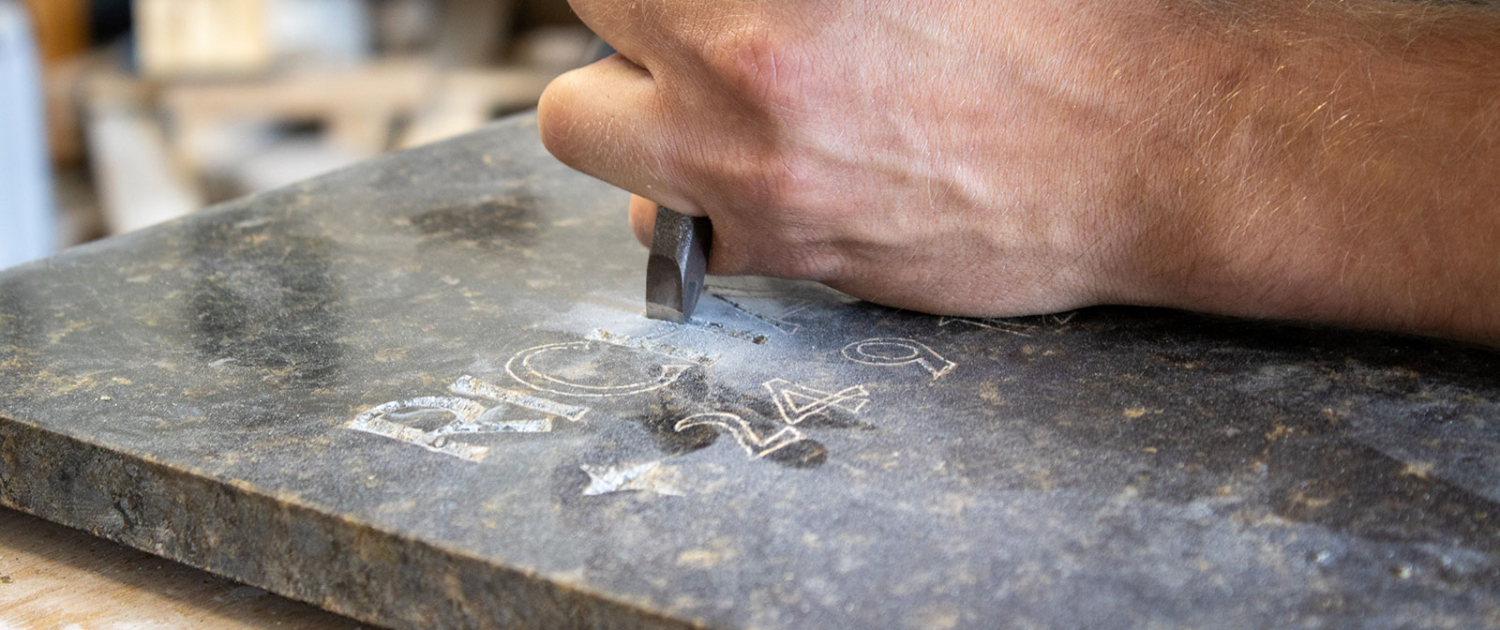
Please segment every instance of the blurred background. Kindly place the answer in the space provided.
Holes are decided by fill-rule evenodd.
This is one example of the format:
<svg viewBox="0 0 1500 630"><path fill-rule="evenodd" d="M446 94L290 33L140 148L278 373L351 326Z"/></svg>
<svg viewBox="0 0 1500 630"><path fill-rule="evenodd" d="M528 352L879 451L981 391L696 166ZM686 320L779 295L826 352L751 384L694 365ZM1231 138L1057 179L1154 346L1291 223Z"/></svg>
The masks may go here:
<svg viewBox="0 0 1500 630"><path fill-rule="evenodd" d="M470 131L498 117L531 108L551 78L585 61L592 37L573 17L565 0L0 0L0 269L38 258L64 247L166 221L214 203L300 181L386 152L424 144Z"/></svg>

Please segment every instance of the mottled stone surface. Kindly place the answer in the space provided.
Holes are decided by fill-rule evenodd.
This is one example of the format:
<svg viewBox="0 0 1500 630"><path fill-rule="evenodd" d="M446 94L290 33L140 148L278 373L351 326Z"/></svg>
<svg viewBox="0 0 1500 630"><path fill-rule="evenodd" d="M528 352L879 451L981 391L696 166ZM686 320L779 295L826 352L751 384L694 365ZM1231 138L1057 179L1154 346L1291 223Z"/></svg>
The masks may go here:
<svg viewBox="0 0 1500 630"><path fill-rule="evenodd" d="M342 173L0 274L0 503L372 622L403 628L456 627L750 628L1481 627L1500 625L1500 362L1493 352L1422 340L1119 308L1019 320L943 319L867 305L815 286L715 277L692 326L643 318L644 251L628 235L623 194L569 171L546 156L527 117L454 142L388 157Z"/></svg>

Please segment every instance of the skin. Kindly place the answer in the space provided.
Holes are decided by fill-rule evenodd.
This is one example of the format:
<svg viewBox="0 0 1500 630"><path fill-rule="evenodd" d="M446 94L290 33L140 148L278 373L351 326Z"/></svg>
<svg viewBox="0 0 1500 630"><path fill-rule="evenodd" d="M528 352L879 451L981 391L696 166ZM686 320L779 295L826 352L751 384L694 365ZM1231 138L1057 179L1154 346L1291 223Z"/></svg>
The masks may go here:
<svg viewBox="0 0 1500 630"><path fill-rule="evenodd" d="M1418 333L1500 345L1500 13L1472 6L1399 5L1376 0L1153 1L791 0L570 0L577 14L621 54L560 77L544 94L539 113L543 142L565 164L635 193L629 213L637 236L648 242L656 203L712 219L716 230L709 271L813 280L877 303L947 315L1006 316L1050 312L1103 303L1163 306L1249 317L1293 319Z"/></svg>

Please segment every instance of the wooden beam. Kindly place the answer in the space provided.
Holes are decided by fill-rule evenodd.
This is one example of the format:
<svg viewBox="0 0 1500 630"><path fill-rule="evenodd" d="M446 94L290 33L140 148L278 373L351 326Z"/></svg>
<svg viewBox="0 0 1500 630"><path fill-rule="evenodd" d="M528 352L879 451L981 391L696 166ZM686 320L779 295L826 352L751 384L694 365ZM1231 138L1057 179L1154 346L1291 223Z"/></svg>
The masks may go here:
<svg viewBox="0 0 1500 630"><path fill-rule="evenodd" d="M137 52L142 73L151 77L194 75L218 77L259 73L269 68L273 59L265 0L135 0L134 9Z"/></svg>

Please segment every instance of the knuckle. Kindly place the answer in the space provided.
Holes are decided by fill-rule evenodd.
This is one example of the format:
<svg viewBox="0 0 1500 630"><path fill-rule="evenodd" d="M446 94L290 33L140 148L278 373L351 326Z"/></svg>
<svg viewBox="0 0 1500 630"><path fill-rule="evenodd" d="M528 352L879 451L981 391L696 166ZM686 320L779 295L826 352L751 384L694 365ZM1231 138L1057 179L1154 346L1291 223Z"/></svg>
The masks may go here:
<svg viewBox="0 0 1500 630"><path fill-rule="evenodd" d="M753 23L723 33L710 42L707 63L711 72L732 92L759 104L768 106L791 105L795 100L803 71L797 44L775 27L762 23Z"/></svg>

